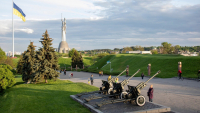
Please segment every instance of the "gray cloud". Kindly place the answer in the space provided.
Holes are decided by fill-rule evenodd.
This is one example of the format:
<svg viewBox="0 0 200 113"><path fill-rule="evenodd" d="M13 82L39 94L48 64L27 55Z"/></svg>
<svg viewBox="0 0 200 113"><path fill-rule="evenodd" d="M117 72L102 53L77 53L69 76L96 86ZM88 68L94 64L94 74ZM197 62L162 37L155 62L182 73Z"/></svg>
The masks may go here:
<svg viewBox="0 0 200 113"><path fill-rule="evenodd" d="M166 41L175 45L190 46L199 45L200 39L200 31L199 33L200 25L200 5L186 6L180 7L176 7L171 4L171 0L126 0L122 2L113 1L109 1L103 2L99 2L93 3L97 6L103 7L105 10L102 11L97 15L104 18L95 20L87 19L67 19L67 41L71 49L72 47L76 48L80 50L107 48L113 49L114 48L121 48L124 46L133 46L137 45L146 46L159 46L162 42ZM16 51L24 51L27 47L30 41L28 40L33 40L36 46L41 47L41 45L38 41L42 36L46 29L50 35L50 37L54 39L53 43L53 47L57 48L59 43L61 40L61 20L28 20L25 22L19 21L15 21L15 29L30 29L34 31L30 33L22 31L15 32L15 36L16 38L15 42ZM11 20L2 21L0 20L1 27L0 28L0 46L6 51L12 50L12 28ZM11 44L9 47L8 44Z"/></svg>

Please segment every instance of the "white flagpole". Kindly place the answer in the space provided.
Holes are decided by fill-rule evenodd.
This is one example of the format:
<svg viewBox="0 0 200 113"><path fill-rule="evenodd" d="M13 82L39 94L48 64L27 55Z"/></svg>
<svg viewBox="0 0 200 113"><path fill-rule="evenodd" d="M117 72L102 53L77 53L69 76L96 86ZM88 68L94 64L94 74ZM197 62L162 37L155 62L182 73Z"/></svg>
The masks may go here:
<svg viewBox="0 0 200 113"><path fill-rule="evenodd" d="M12 27L13 33L13 58L14 56L14 27L13 14L13 0L12 1L12 25L13 29Z"/></svg>

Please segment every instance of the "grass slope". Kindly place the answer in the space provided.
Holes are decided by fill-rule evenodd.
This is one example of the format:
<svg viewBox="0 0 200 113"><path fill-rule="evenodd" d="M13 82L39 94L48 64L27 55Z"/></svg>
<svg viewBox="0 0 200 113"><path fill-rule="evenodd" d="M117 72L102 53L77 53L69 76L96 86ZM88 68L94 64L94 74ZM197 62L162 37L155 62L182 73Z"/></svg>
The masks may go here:
<svg viewBox="0 0 200 113"><path fill-rule="evenodd" d="M64 66L69 67L71 66L71 58L59 58L58 61L58 65L59 63L60 67L66 67ZM91 65L91 62L90 64L91 57L83 57L83 62L85 66Z"/></svg>
<svg viewBox="0 0 200 113"><path fill-rule="evenodd" d="M72 99L71 100L70 95L78 94L79 93L85 91L93 91L98 90L98 88L82 83L74 83L70 81L63 81L59 80L55 81L51 80L46 84L42 83L38 84L22 84L25 83L21 80L21 76L17 76L20 78L16 78L16 82L17 82L15 86L6 90L6 94L0 95L0 112L3 113L12 113L10 112L19 113L87 113L90 111Z"/></svg>
<svg viewBox="0 0 200 113"><path fill-rule="evenodd" d="M110 55L105 57L101 59L96 63L92 66L89 68L94 68L98 67L105 71L110 71L110 65L106 65L105 67L101 68L109 59L111 62L111 68L113 68L113 72L118 72L122 71L127 67L125 66L129 65L129 75L131 75L135 73L138 69L141 69L141 72L136 76L140 76L140 75L143 71L146 76L147 74L147 66L150 62L151 66L151 75L155 74L158 70L161 70L161 73L157 75L157 77L166 78L177 76L178 66L178 62L182 62L182 67L183 77L192 78L196 78L197 76L196 77L197 72L200 68L199 69L200 58L199 56L195 57L186 57L178 55L150 55L132 54L119 54L115 55Z"/></svg>

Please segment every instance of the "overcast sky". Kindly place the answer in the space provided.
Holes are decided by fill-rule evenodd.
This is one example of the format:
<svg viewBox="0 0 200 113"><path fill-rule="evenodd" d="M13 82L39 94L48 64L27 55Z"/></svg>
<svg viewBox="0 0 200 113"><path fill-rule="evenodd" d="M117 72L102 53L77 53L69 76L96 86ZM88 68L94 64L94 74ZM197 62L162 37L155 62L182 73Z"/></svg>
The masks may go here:
<svg viewBox="0 0 200 113"><path fill-rule="evenodd" d="M62 17L67 19L66 24L67 24L66 39L70 48L75 48L79 50L106 49L123 48L123 47L140 45L141 46L160 46L162 42L168 42L173 45L190 46L200 46L200 0L124 0L119 2L119 0L43 0L14 0L15 4L22 9L26 16L26 22L23 22L18 16L14 15L15 43L15 51L22 52L26 50L31 41L34 41L34 45L41 48L41 44L39 41L46 29L53 40L53 47L57 49L61 39L61 14L62 12ZM12 51L12 0L0 0L0 46L5 52Z"/></svg>

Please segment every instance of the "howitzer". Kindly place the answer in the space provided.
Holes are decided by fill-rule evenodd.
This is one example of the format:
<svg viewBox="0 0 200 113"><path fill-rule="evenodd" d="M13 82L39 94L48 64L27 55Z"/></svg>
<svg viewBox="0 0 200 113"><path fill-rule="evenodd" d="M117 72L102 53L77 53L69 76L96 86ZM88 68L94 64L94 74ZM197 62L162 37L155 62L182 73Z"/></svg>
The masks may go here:
<svg viewBox="0 0 200 113"><path fill-rule="evenodd" d="M142 82L140 83L136 86L129 86L128 84L128 88L127 92L122 92L121 95L121 99L117 99L113 100L103 101L99 103L95 104L97 108L102 106L103 105L108 104L121 102L125 102L130 101L131 103L135 102L138 106L143 106L145 103L145 98L144 96L140 94L142 88L143 89L145 87L147 82L148 82L154 77L161 72L159 70L157 73L150 78L145 82Z"/></svg>
<svg viewBox="0 0 200 113"><path fill-rule="evenodd" d="M129 80L137 74L140 70L140 69L136 72L128 79L123 80L121 83L113 83L113 85L114 87L109 89L108 92L108 93L112 95L121 93L122 91L123 93L124 87L125 86L129 83Z"/></svg>
<svg viewBox="0 0 200 113"><path fill-rule="evenodd" d="M105 95L107 93L109 89L113 87L113 83L114 83L116 78L117 78L121 75L127 70L125 68L125 70L115 77L114 77L107 81L102 80L102 87L100 87L100 91L104 92Z"/></svg>
<svg viewBox="0 0 200 113"><path fill-rule="evenodd" d="M125 70L115 77L111 78L111 80L106 81L102 80L102 87L100 87L100 91L88 92L81 93L76 95L76 96L81 97L83 95L91 94L96 93L100 93L107 94L107 93L110 87L111 88L112 87L112 83L114 82L116 78L123 74L126 70L125 68Z"/></svg>
<svg viewBox="0 0 200 113"><path fill-rule="evenodd" d="M137 74L140 70L140 68L136 73L132 75L129 79L125 80L124 80L120 83L113 83L114 88L110 88L108 92L110 95L96 96L91 96L88 98L83 99L86 101L84 102L89 102L90 100L102 98L108 97L112 97L119 98L124 88L124 86L128 84L130 79ZM121 75L123 73L122 71Z"/></svg>

